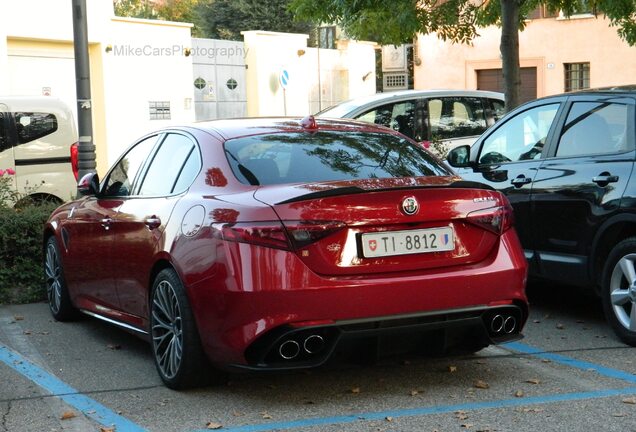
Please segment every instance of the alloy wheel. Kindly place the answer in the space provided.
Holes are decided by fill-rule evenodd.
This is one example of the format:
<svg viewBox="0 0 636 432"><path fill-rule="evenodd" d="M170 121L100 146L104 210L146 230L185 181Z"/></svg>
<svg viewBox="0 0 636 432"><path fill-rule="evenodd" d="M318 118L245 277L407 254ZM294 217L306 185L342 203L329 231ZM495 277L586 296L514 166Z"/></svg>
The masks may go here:
<svg viewBox="0 0 636 432"><path fill-rule="evenodd" d="M46 252L45 271L47 290L47 296L49 305L54 315L60 312L62 292L61 267L57 251L53 243L48 243Z"/></svg>
<svg viewBox="0 0 636 432"><path fill-rule="evenodd" d="M636 260L636 254L628 254L620 259L615 266L610 279L610 299L615 316L619 323L626 329L636 333L636 270L634 264Z"/></svg>
<svg viewBox="0 0 636 432"><path fill-rule="evenodd" d="M183 342L182 317L177 295L171 283L166 280L162 280L156 287L153 299L152 308L152 335L154 352L159 369L166 378L171 379L175 377L179 371L183 354Z"/></svg>

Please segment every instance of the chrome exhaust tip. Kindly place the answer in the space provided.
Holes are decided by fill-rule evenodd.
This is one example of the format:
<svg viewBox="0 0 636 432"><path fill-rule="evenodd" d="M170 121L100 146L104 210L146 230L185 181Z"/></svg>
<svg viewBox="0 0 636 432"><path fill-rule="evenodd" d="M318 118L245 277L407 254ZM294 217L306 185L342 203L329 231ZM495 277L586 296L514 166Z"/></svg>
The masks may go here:
<svg viewBox="0 0 636 432"><path fill-rule="evenodd" d="M284 342L279 346L279 354L283 359L287 360L291 360L297 357L300 352L300 346L297 341L292 340L288 340Z"/></svg>
<svg viewBox="0 0 636 432"><path fill-rule="evenodd" d="M503 326L503 330L506 334L510 334L514 332L516 330L517 322L515 317L513 316L508 316L505 320Z"/></svg>
<svg viewBox="0 0 636 432"><path fill-rule="evenodd" d="M325 345L325 342L322 336L314 334L309 336L304 340L303 347L305 351L309 354L313 354L317 353L323 349Z"/></svg>
<svg viewBox="0 0 636 432"><path fill-rule="evenodd" d="M491 331L495 334L499 333L504 329L505 321L504 317L502 315L496 314L491 320L490 327Z"/></svg>

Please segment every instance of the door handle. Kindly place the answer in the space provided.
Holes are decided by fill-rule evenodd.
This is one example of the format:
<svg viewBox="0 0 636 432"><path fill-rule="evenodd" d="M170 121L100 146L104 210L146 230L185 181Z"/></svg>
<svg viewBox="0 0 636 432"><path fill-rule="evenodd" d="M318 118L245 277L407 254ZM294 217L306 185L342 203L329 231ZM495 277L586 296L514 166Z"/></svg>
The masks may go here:
<svg viewBox="0 0 636 432"><path fill-rule="evenodd" d="M104 218L100 220L100 223L102 227L106 230L109 230L110 226L111 222L112 224L112 219L108 217L109 218Z"/></svg>
<svg viewBox="0 0 636 432"><path fill-rule="evenodd" d="M604 186L610 183L614 183L619 181L619 176L613 175L611 175L603 173L602 175L597 176L593 177L592 181L597 184L601 186Z"/></svg>
<svg viewBox="0 0 636 432"><path fill-rule="evenodd" d="M151 230L158 228L161 224L161 219L155 216L151 216L153 217L146 218L144 222L147 227Z"/></svg>
<svg viewBox="0 0 636 432"><path fill-rule="evenodd" d="M511 180L511 184L518 188L522 187L523 185L528 184L532 182L532 178L529 177L525 177L524 175L520 175L515 178Z"/></svg>

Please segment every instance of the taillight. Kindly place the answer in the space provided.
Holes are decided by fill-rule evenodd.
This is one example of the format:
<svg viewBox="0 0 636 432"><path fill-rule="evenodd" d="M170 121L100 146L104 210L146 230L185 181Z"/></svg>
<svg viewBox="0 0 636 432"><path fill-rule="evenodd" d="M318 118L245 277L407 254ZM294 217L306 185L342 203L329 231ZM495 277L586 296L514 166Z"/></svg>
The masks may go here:
<svg viewBox="0 0 636 432"><path fill-rule="evenodd" d="M513 226L514 222L513 208L508 204L505 205L471 212L467 216L467 220L476 225L484 228L497 234L501 234Z"/></svg>
<svg viewBox="0 0 636 432"><path fill-rule="evenodd" d="M79 173L78 152L78 143L71 144L70 151L71 163L74 176L75 176L76 182L79 178Z"/></svg>
<svg viewBox="0 0 636 432"><path fill-rule="evenodd" d="M245 243L286 250L290 250L290 244L283 226L280 222L249 222L247 223L236 223L223 225L220 230L221 235L224 240L229 241Z"/></svg>
<svg viewBox="0 0 636 432"><path fill-rule="evenodd" d="M295 249L300 249L320 240L340 230L345 227L345 224L341 222L331 221L284 221L283 223L288 232Z"/></svg>
<svg viewBox="0 0 636 432"><path fill-rule="evenodd" d="M285 250L295 250L309 245L342 229L346 225L340 222L324 221L292 221L274 222L268 221L264 222L243 222L223 225L217 232L224 240L229 241L246 243Z"/></svg>

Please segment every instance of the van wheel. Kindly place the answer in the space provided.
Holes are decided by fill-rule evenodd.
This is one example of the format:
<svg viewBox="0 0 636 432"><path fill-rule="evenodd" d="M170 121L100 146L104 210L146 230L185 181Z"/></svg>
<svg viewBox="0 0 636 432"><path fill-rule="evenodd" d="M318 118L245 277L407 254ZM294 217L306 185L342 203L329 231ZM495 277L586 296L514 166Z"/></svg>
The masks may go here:
<svg viewBox="0 0 636 432"><path fill-rule="evenodd" d="M182 389L204 384L208 375L210 367L202 348L198 331L185 291L184 287L175 271L171 269L164 269L157 275L152 288L150 325L154 358L156 367L161 378L167 387L174 389Z"/></svg>
<svg viewBox="0 0 636 432"><path fill-rule="evenodd" d="M72 304L65 279L64 274L60 251L55 237L51 236L46 242L45 251L44 267L46 280L47 297L50 310L55 320L60 321L67 321L71 320L77 316L77 310Z"/></svg>
<svg viewBox="0 0 636 432"><path fill-rule="evenodd" d="M606 318L618 337L626 344L636 346L636 237L632 237L618 243L611 251L606 262L603 275L603 283L601 297Z"/></svg>

